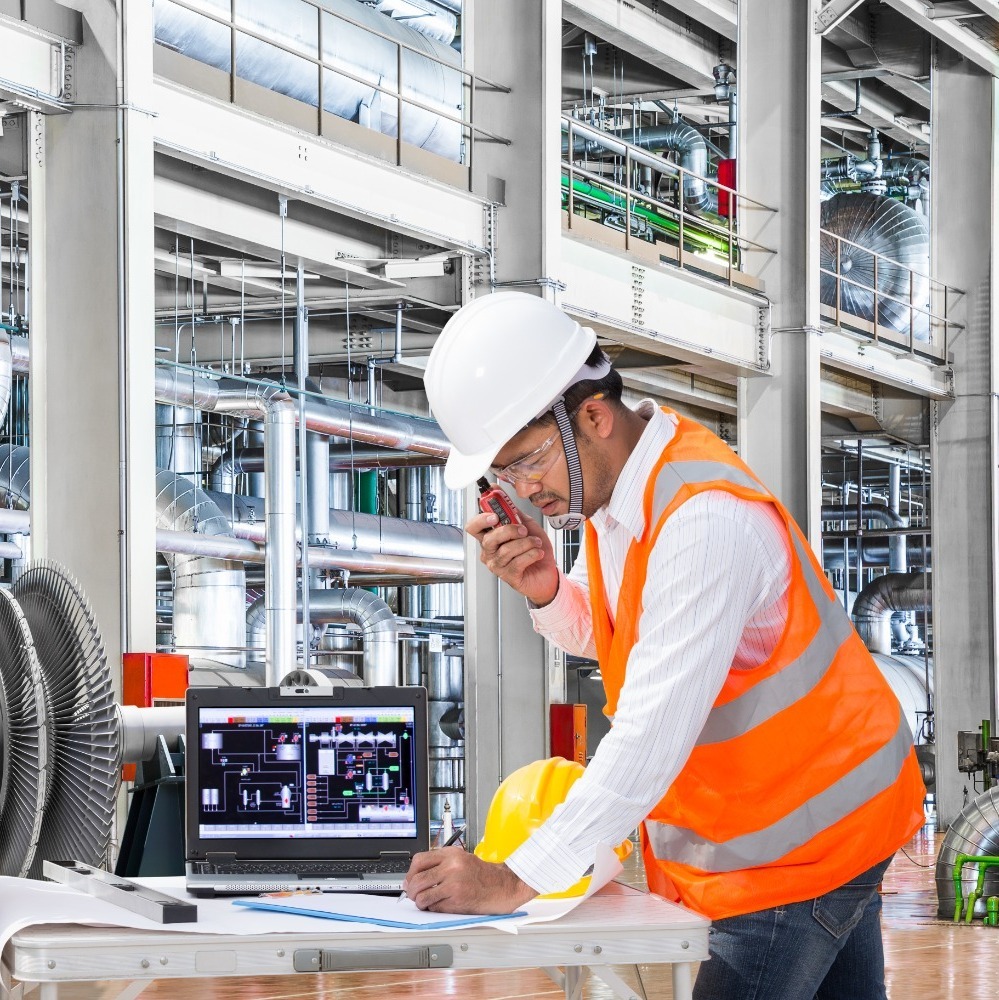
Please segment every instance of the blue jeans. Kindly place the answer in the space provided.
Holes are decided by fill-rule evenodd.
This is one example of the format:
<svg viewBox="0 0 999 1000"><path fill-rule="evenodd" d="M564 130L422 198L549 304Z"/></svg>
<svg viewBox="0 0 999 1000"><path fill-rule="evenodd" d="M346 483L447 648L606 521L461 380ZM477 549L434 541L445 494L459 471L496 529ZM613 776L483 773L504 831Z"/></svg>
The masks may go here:
<svg viewBox="0 0 999 1000"><path fill-rule="evenodd" d="M880 921L881 901L877 889L891 857L837 889L817 898L716 921L710 930L710 960L701 965L693 992L694 1000L885 1000L884 961Z"/></svg>

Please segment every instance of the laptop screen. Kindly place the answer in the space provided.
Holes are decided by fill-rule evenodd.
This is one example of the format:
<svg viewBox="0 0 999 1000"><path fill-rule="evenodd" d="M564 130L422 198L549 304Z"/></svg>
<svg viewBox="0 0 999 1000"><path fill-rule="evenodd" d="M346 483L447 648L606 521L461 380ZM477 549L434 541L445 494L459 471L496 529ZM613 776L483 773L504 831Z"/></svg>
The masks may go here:
<svg viewBox="0 0 999 1000"><path fill-rule="evenodd" d="M377 855L379 851L424 849L427 823L425 692L421 689L338 689L335 698L289 696L274 689L228 689L191 689L188 700L188 845L190 855L225 850L242 856Z"/></svg>

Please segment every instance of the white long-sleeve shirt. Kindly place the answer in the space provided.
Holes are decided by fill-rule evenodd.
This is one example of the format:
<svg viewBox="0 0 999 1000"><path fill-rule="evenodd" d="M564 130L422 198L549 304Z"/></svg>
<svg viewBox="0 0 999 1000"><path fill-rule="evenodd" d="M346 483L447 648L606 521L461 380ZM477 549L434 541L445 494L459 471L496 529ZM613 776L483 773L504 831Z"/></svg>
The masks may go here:
<svg viewBox="0 0 999 1000"><path fill-rule="evenodd" d="M575 882L592 865L596 844L618 845L644 819L674 781L690 753L730 669L753 669L765 661L777 644L786 622L790 566L787 535L779 515L768 505L742 500L722 491L709 491L688 500L667 520L652 551L642 597L642 612L611 731L604 737L585 772L553 815L506 862L523 881L541 893L557 891ZM636 411L649 422L617 481L610 502L590 519L597 532L607 605L614 617L627 550L644 529L643 495L651 470L675 432L676 422L649 400L643 400ZM584 547L568 575L560 574L558 593L551 604L531 611L536 630L569 653L595 657Z"/></svg>

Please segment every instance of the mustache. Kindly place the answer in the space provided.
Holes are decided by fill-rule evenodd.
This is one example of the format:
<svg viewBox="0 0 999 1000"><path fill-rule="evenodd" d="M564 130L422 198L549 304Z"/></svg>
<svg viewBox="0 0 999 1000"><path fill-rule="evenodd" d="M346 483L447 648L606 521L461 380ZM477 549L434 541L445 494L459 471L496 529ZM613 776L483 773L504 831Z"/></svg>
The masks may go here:
<svg viewBox="0 0 999 1000"><path fill-rule="evenodd" d="M564 497L557 493L550 491L545 491L530 498L533 506L540 507L552 502L566 502Z"/></svg>

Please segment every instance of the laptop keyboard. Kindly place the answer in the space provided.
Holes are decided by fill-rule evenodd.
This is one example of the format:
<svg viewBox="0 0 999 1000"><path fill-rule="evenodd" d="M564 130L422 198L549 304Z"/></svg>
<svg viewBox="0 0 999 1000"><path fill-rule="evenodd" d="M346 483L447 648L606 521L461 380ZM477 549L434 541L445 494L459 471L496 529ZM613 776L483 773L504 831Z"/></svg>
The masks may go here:
<svg viewBox="0 0 999 1000"><path fill-rule="evenodd" d="M339 875L405 874L409 867L409 858L395 859L373 859L361 861L287 862L270 861L260 862L244 862L219 864L208 862L199 862L192 865L193 873L208 875L285 875L289 877Z"/></svg>

